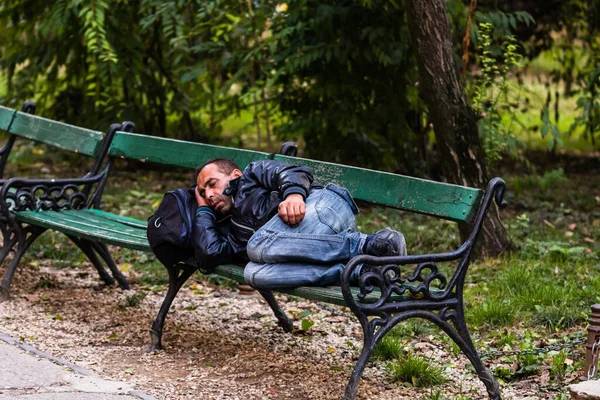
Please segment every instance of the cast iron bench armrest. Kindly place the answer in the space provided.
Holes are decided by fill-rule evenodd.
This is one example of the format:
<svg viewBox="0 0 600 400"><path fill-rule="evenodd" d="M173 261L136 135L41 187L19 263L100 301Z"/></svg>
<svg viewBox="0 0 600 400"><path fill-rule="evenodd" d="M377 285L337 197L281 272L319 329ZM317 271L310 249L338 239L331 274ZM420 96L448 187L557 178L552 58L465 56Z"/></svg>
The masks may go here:
<svg viewBox="0 0 600 400"><path fill-rule="evenodd" d="M500 207L504 207L505 203L503 199L505 184L501 178L494 178L489 183L484 197L473 221L471 234L458 249L450 252L431 254L384 257L378 257L367 255L360 255L351 259L345 267L341 279L342 290L346 303L351 307L357 307L370 310L380 309L390 300L392 295L401 295L407 293L413 296L418 296L428 301L442 302L455 297L454 290L457 284L462 286L458 289L462 292L462 288L468 267L472 250L492 200ZM361 303L354 297L350 288L352 273L360 264L367 264L381 267L374 271L361 275L358 280L360 291L358 298L363 298L373 292L374 286L379 288L381 295L378 301L367 305ZM438 268L437 263L445 262L459 260L459 264L449 280ZM402 268L406 265L417 265L412 274L402 276ZM435 291L429 290L437 282L437 287Z"/></svg>
<svg viewBox="0 0 600 400"><path fill-rule="evenodd" d="M34 179L12 178L3 182L0 192L0 211L5 215L8 213L29 210L33 211L40 210L56 210L68 208L79 208L83 206L87 203L89 196L89 192L80 190L80 186L86 186L98 183L107 175L103 172L98 174L81 178L41 179Z"/></svg>

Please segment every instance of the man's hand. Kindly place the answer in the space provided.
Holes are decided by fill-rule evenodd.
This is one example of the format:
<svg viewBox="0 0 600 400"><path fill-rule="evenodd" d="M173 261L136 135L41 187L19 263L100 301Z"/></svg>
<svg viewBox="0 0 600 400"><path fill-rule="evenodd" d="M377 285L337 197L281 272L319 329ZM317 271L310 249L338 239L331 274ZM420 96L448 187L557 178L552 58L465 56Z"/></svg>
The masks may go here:
<svg viewBox="0 0 600 400"><path fill-rule="evenodd" d="M286 199L279 204L278 210L278 214L283 221L289 225L293 226L299 224L303 219L305 215L305 202L303 198L300 194L291 194L286 197Z"/></svg>
<svg viewBox="0 0 600 400"><path fill-rule="evenodd" d="M209 206L208 202L204 199L204 197L200 194L198 186L196 186L194 191L198 206Z"/></svg>

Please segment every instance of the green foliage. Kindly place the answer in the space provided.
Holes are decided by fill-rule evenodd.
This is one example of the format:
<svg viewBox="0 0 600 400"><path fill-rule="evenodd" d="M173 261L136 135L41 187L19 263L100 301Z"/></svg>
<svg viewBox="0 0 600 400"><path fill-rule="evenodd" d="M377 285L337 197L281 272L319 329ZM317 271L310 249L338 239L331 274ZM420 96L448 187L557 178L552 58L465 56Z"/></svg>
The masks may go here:
<svg viewBox="0 0 600 400"><path fill-rule="evenodd" d="M401 354L402 356L403 348L401 341L396 337L388 334L382 338L375 348L373 353L373 357L380 360L392 360L398 358Z"/></svg>
<svg viewBox="0 0 600 400"><path fill-rule="evenodd" d="M134 120L140 132L200 141L223 142L272 148L271 136L276 133L280 138L305 140L306 155L316 158L391 169L415 170L423 167L423 154L427 141L423 107L414 84L418 79L408 30L404 3L298 0L279 4L262 1L242 3L229 0L200 1L118 0L95 0L85 4L78 0L62 0L51 3L38 1L10 2L0 10L0 25L7 27L0 34L0 75L7 76L7 92L0 100L0 104L17 105L26 99L36 98L40 115L102 130L111 122L126 119ZM222 122L249 111L257 134L255 140L246 136L222 137Z"/></svg>
<svg viewBox="0 0 600 400"><path fill-rule="evenodd" d="M266 85L271 86L280 85L277 96L280 110L286 117L277 129L278 135L288 138L302 132L308 157L373 167L383 166L413 170L421 157L418 153L419 134L423 127L420 102L414 82L418 79L413 57L414 50L409 39L405 7L400 3L373 1L366 4L353 1L325 2L300 1L291 3L285 17L273 19L272 35L268 40L273 62L269 69L275 71Z"/></svg>
<svg viewBox="0 0 600 400"><path fill-rule="evenodd" d="M552 356L552 363L550 371L550 375L552 379L559 381L563 381L567 374L573 371L573 362L568 362L568 352L564 349Z"/></svg>
<svg viewBox="0 0 600 400"><path fill-rule="evenodd" d="M548 132L551 132L552 140L548 142L548 146L551 150L562 144L561 133L556 124L551 123L547 104L542 107L542 122L541 131L542 138L546 138L548 136Z"/></svg>
<svg viewBox="0 0 600 400"><path fill-rule="evenodd" d="M393 380L397 382L403 382L413 386L420 387L425 386L438 385L446 382L447 380L442 368L430 363L427 359L409 352L402 358L388 364L386 368L391 375Z"/></svg>
<svg viewBox="0 0 600 400"><path fill-rule="evenodd" d="M146 297L146 293L144 292L135 292L130 294L126 294L124 304L127 307L138 308L141 303L142 300Z"/></svg>
<svg viewBox="0 0 600 400"><path fill-rule="evenodd" d="M511 331L505 330L507 331L502 332L500 336L497 340L496 342L499 347L509 346L510 347L517 339L517 337L515 333Z"/></svg>
<svg viewBox="0 0 600 400"><path fill-rule="evenodd" d="M562 32L553 41L553 45L550 51L556 62L549 72L553 81L564 84L564 97L576 97L578 114L567 131L569 135L579 132L597 148L598 144L600 121L600 70L598 66L600 59L600 25L599 21L600 9L598 2L590 1L571 0L563 2L559 21L561 25L557 30ZM559 117L559 103L564 101L558 95L558 90L554 98L555 119L558 123ZM547 106L550 107L551 97L549 92Z"/></svg>
<svg viewBox="0 0 600 400"><path fill-rule="evenodd" d="M40 275L42 276L39 276L37 281L35 285L35 288L55 288L57 283L56 280L53 276L44 275Z"/></svg>
<svg viewBox="0 0 600 400"><path fill-rule="evenodd" d="M475 308L470 314L473 322L478 325L485 326L489 329L496 327L511 325L519 311L511 302L509 298L501 299L500 298L494 299L489 298Z"/></svg>
<svg viewBox="0 0 600 400"><path fill-rule="evenodd" d="M515 177L512 188L518 194L522 194L526 190L540 190L544 193L546 193L551 189L566 182L567 179L562 168L558 168L550 171L547 171L542 175L531 174L524 177Z"/></svg>
<svg viewBox="0 0 600 400"><path fill-rule="evenodd" d="M492 48L493 25L488 22L484 22L479 25L479 33L481 37L478 47L481 70L481 78L477 80L473 91L472 100L474 110L481 117L478 123L479 132L488 162L493 163L501 159L503 152L508 151L514 153L520 145L515 136L511 131L511 126L505 127L502 122L502 114L511 114L513 106L509 99L509 87L507 81L511 68L520 67L522 63L521 57L517 52L517 44L513 36L506 37L502 42L500 55L495 55ZM498 65L500 57L502 64Z"/></svg>

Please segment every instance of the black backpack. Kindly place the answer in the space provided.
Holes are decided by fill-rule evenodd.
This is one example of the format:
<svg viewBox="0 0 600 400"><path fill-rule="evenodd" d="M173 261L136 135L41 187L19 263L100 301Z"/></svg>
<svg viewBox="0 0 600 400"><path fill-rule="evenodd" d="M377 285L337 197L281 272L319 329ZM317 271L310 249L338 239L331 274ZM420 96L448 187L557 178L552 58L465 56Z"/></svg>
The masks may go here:
<svg viewBox="0 0 600 400"><path fill-rule="evenodd" d="M172 190L166 193L154 214L148 220L147 237L153 252L165 267L170 268L179 263L184 262L194 257L194 251L191 239L194 215L197 208L197 204L194 192L194 187L189 188Z"/></svg>

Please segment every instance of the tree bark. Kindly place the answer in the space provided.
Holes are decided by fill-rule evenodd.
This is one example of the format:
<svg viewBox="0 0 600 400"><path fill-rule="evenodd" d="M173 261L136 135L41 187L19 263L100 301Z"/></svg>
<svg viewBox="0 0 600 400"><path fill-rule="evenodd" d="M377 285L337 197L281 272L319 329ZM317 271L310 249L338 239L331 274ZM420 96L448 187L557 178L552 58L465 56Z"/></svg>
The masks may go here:
<svg viewBox="0 0 600 400"><path fill-rule="evenodd" d="M485 164L485 155L478 135L476 115L468 102L454 57L449 23L445 0L409 0L409 19L412 38L417 43L417 57L420 79L419 86L421 95L429 109L429 118L433 124L434 130L441 154L444 174L450 182L470 187L485 188L489 180ZM501 221L495 204L493 204L483 226L476 248L476 253L481 256L496 256L513 246ZM458 224L463 241L472 229L465 224Z"/></svg>

